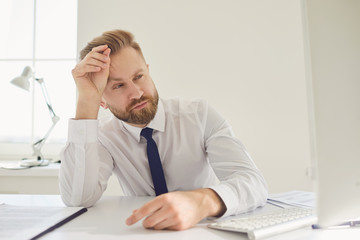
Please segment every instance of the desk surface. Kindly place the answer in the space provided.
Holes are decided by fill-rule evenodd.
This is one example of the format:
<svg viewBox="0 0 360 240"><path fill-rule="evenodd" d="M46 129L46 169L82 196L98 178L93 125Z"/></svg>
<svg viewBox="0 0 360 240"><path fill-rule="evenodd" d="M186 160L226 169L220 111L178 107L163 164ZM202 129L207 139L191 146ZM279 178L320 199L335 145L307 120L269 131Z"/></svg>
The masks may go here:
<svg viewBox="0 0 360 240"><path fill-rule="evenodd" d="M143 229L141 222L129 227L125 224L125 220L130 215L132 211L151 199L151 197L131 197L109 196L103 196L101 200L94 206L88 209L88 211L65 225L46 235L42 239L65 239L69 240L74 239L86 239L90 240L95 239L117 239L137 240L141 239L172 240L183 239L187 240L194 239L204 239L219 240L228 239L247 240L246 235L239 233L228 232L211 229L206 227L207 222L205 221L190 229L183 231L160 231ZM276 240L293 240L308 239L312 240L327 239L360 239L360 228L354 229L328 230L313 230L309 227L306 228L282 234L269 239ZM59 195L0 195L0 203L6 203L15 205L30 206L64 206ZM258 211L264 211L271 210L272 206L267 206Z"/></svg>
<svg viewBox="0 0 360 240"><path fill-rule="evenodd" d="M0 172L0 176L21 177L24 176L28 177L30 176L41 177L45 177L49 176L53 177L57 177L59 173L60 164L58 163L51 163L47 166L18 169L9 169L1 168L2 167L13 167L17 165L21 161L10 161L0 160Z"/></svg>

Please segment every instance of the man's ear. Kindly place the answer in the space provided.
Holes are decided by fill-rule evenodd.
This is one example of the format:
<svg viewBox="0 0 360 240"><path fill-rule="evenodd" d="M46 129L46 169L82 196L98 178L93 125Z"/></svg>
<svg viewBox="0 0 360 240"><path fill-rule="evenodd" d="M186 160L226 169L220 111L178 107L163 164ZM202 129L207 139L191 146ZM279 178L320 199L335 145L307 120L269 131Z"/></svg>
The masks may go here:
<svg viewBox="0 0 360 240"><path fill-rule="evenodd" d="M109 108L108 107L108 106L105 99L102 97L101 98L100 106L104 108L105 109Z"/></svg>

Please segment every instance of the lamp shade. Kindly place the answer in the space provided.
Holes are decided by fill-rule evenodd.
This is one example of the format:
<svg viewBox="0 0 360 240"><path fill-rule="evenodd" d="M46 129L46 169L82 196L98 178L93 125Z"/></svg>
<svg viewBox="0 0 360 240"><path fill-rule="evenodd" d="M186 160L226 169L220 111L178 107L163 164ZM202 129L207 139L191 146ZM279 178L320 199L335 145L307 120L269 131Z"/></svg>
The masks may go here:
<svg viewBox="0 0 360 240"><path fill-rule="evenodd" d="M29 79L32 75L32 71L31 67L27 66L26 66L23 71L21 75L17 77L12 80L11 79L11 83L18 87L19 87L25 90L29 91L30 87L30 84Z"/></svg>

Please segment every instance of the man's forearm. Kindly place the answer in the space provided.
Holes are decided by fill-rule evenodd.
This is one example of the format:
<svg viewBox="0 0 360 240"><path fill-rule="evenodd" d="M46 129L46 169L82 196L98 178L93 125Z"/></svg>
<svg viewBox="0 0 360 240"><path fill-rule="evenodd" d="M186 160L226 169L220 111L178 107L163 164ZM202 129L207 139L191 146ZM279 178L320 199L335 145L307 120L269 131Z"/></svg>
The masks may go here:
<svg viewBox="0 0 360 240"><path fill-rule="evenodd" d="M79 97L77 102L76 115L75 119L79 120L80 119L97 119L100 106L100 99L88 97L84 97L80 96Z"/></svg>

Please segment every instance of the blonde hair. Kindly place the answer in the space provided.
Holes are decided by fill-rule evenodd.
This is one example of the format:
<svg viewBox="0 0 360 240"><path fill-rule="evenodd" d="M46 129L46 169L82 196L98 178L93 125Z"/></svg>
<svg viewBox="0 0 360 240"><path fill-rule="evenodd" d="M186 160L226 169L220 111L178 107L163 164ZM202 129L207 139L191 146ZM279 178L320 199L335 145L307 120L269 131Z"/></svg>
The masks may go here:
<svg viewBox="0 0 360 240"><path fill-rule="evenodd" d="M95 47L102 45L107 45L111 50L111 54L114 54L118 52L122 49L126 47L131 47L135 49L142 57L145 61L142 51L139 45L135 40L134 42L134 36L132 33L122 30L117 29L115 30L108 31L104 32L101 36L95 38L91 41L81 50L80 55L80 60L81 60Z"/></svg>

